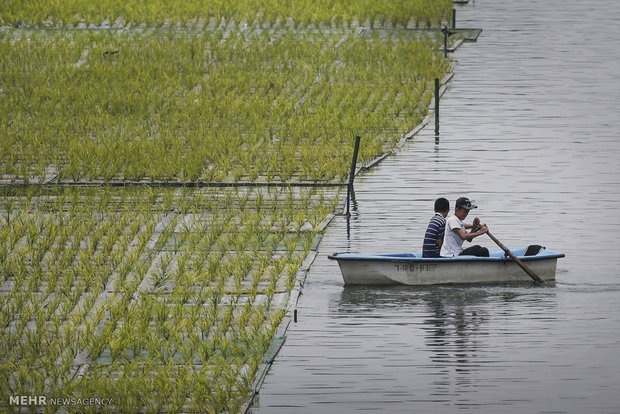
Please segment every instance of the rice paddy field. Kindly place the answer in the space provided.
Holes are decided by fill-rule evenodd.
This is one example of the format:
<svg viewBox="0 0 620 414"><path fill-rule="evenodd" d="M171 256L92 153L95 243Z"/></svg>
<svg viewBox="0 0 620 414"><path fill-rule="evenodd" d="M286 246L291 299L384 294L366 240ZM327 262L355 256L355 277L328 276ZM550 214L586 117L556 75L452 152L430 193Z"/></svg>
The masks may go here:
<svg viewBox="0 0 620 414"><path fill-rule="evenodd" d="M433 77L446 71L449 63L428 48L429 39L401 40L397 34L383 40L376 34L368 36L283 33L279 34L212 31L198 35L117 33L106 31L38 31L4 35L0 43L2 80L0 110L5 118L0 127L1 178L6 182L161 181L253 182L258 181L345 181L355 134L365 137L360 160L370 160L383 152L423 118L431 98Z"/></svg>
<svg viewBox="0 0 620 414"><path fill-rule="evenodd" d="M2 277L2 356L1 373L3 395L95 396L112 398L118 411L178 411L189 408L236 412L249 392L249 387L280 321L291 291L296 287L298 269L314 244L325 217L334 209L335 196L320 190L240 189L154 191L126 189L69 189L3 193L0 241L0 270Z"/></svg>
<svg viewBox="0 0 620 414"><path fill-rule="evenodd" d="M251 22L256 20L261 24L290 19L300 24L341 23L348 20L357 19L375 22L380 20L403 25L412 22L418 26L423 24L428 27L438 26L447 19L452 9L452 0L393 0L382 2L363 0L354 2L338 0L247 0L239 1L215 0L207 2L196 0L130 0L124 1L112 0L97 2L85 0L66 0L62 1L34 0L26 2L18 0L4 0L0 15L0 25L11 25L98 24L106 20L127 23L150 23L160 24L167 22L196 24L202 20L213 19L219 22L221 19Z"/></svg>
<svg viewBox="0 0 620 414"><path fill-rule="evenodd" d="M88 2L77 0L58 2L21 2L8 0L0 8L0 405L3 411L56 412L58 404L19 404L14 396L45 396L52 402L62 398L73 399L60 408L69 412L240 412L247 402L275 334L289 316L291 301L300 289L325 226L342 208L342 185L347 179L355 135L361 136L360 162L368 162L390 150L427 115L434 78L442 78L451 68L440 49L443 40L438 30L451 11L451 2L431 0L350 3L341 1L233 2ZM80 405L87 398L105 399L105 405Z"/></svg>

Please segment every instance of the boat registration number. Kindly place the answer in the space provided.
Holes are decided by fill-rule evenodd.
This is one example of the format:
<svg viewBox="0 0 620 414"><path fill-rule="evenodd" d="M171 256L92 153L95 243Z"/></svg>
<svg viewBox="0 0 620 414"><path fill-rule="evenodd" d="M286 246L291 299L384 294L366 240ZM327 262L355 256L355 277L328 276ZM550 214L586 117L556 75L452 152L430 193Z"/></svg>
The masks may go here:
<svg viewBox="0 0 620 414"><path fill-rule="evenodd" d="M395 264L396 270L400 272L431 272L435 271L437 264Z"/></svg>

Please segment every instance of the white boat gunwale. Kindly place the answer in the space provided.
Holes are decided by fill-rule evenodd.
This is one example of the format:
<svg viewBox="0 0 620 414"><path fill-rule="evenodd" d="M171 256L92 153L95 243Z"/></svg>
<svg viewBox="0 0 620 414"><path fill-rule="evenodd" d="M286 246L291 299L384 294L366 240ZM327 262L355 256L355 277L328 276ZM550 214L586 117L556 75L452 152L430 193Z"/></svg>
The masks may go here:
<svg viewBox="0 0 620 414"><path fill-rule="evenodd" d="M510 262L514 261L510 257L504 256L504 252L500 249L490 250L490 257L467 256L467 255L451 257L431 258L425 258L418 254L414 253L380 254L374 254L338 253L333 253L327 257L332 260L358 260L396 262L402 262L406 263L413 262L423 262L427 263L434 262L444 263L449 262L490 261L495 262L502 261ZM566 257L564 253L543 249L538 255L526 256L516 253L522 253L519 251L526 248L510 250L522 261L532 261Z"/></svg>

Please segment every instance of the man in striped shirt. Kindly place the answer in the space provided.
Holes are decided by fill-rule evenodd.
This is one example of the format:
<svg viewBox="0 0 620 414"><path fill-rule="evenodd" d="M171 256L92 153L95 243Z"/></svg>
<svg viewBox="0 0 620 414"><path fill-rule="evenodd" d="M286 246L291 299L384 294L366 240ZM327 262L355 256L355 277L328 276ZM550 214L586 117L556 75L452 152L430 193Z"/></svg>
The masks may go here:
<svg viewBox="0 0 620 414"><path fill-rule="evenodd" d="M435 202L434 206L435 214L431 219L427 228L423 244L423 257L427 258L439 258L444 237L446 221L445 219L450 209L449 201L445 198L438 198Z"/></svg>

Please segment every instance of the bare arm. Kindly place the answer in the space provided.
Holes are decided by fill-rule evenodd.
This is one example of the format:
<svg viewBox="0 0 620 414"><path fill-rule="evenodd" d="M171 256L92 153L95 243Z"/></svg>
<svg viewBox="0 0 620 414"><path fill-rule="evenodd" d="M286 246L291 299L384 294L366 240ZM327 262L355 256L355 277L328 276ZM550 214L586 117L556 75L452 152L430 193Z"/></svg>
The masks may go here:
<svg viewBox="0 0 620 414"><path fill-rule="evenodd" d="M471 241L476 237L486 233L488 230L488 226L487 228L486 224L482 224L479 230L475 232L470 232L468 233L459 228L457 228L453 230L462 240ZM469 225L470 229L473 226Z"/></svg>
<svg viewBox="0 0 620 414"><path fill-rule="evenodd" d="M480 220L477 216L473 221L473 223L471 224L464 223L464 227L467 229L473 229L474 232L479 230L480 224Z"/></svg>

